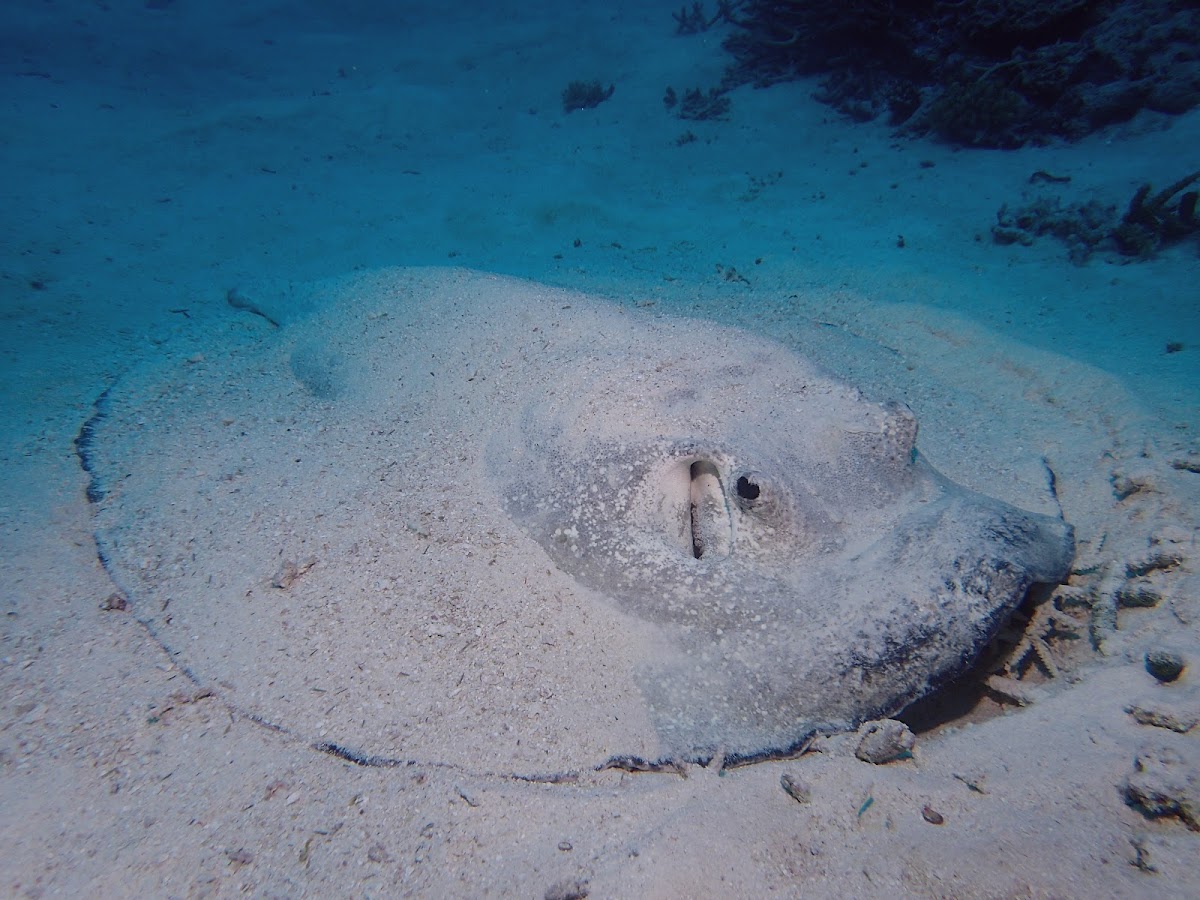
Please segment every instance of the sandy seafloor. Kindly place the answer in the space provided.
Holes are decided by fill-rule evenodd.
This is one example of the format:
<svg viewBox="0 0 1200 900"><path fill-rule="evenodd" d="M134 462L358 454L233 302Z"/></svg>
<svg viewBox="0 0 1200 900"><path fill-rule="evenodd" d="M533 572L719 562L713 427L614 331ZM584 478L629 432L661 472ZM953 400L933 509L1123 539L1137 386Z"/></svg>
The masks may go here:
<svg viewBox="0 0 1200 900"><path fill-rule="evenodd" d="M382 14L369 3L11 2L0 13L2 411L0 705L0 894L7 896L765 896L1109 897L1200 895L1200 835L1183 821L1200 806L1200 734L1176 731L1199 713L1200 595L1197 548L1200 315L1195 241L1134 264L1100 254L1078 267L1051 238L1027 247L991 243L996 208L1038 191L1124 204L1143 180L1162 185L1200 167L1200 115L1141 118L1074 144L1009 152L960 151L842 120L812 99L812 82L736 91L728 122L681 122L663 110L663 88L713 84L721 74L720 33L675 37L671 3L406 5ZM1080 543L1075 588L1110 600L1124 585L1148 584L1160 599L1153 608L1123 608L1095 651L1084 610L1074 641L1050 632L1055 678L1033 659L1019 687L1027 706L984 698L962 718L920 734L912 760L873 767L836 740L797 760L680 775L583 772L573 784L533 784L434 759L395 769L358 768L252 722L215 695L201 697L131 614L100 609L114 588L99 563L74 439L99 393L124 371L182 351L216 359L248 314L228 306L229 289L264 282L293 284L404 265L468 267L584 291L632 308L707 318L780 339L879 398L907 401L921 421L921 452L960 483L1048 513L1047 464ZM1125 801L1136 760L1185 814L1150 819ZM596 109L563 114L561 88L577 77L614 83L614 96ZM1190 666L1175 685L1156 685L1141 660L1159 646L1181 653ZM813 799L802 805L779 789L785 771L809 783ZM1067 188L1027 184L1035 169L1072 176Z"/></svg>

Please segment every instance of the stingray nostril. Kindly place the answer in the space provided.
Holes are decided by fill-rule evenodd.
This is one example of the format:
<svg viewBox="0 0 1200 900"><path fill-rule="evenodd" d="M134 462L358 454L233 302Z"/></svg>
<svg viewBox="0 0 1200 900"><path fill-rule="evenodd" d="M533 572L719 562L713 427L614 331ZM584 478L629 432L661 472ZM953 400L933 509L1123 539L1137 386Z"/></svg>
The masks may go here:
<svg viewBox="0 0 1200 900"><path fill-rule="evenodd" d="M752 504L754 501L758 500L761 494L761 487L758 481L752 473L740 475L736 482L735 487L738 498L748 504Z"/></svg>

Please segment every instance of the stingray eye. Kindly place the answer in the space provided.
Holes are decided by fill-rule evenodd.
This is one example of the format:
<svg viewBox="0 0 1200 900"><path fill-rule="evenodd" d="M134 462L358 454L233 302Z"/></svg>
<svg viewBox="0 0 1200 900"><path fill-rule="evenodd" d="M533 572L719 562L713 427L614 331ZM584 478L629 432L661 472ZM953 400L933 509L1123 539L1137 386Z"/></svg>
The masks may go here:
<svg viewBox="0 0 1200 900"><path fill-rule="evenodd" d="M763 489L759 478L754 472L748 472L738 477L735 484L735 490L738 502L744 508L753 508L762 498Z"/></svg>

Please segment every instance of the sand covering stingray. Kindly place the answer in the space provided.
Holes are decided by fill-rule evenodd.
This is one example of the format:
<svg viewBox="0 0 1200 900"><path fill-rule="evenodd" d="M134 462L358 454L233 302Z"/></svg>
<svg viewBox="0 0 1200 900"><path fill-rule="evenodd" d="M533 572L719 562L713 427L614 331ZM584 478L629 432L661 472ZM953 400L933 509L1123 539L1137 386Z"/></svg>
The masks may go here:
<svg viewBox="0 0 1200 900"><path fill-rule="evenodd" d="M440 760L516 770L598 764L613 755L704 759L716 752L743 758L787 749L817 729L840 729L901 707L968 666L1033 583L1064 578L1074 549L1070 527L965 490L934 472L915 451L916 421L905 406L873 403L774 342L710 324L659 317L511 279L448 270L399 270L284 292L246 291L277 308L314 307L311 313L277 331L262 317L233 312L219 347L130 372L103 400L80 448L92 473L98 546L136 611L182 665L236 708L308 739L363 758Z"/></svg>

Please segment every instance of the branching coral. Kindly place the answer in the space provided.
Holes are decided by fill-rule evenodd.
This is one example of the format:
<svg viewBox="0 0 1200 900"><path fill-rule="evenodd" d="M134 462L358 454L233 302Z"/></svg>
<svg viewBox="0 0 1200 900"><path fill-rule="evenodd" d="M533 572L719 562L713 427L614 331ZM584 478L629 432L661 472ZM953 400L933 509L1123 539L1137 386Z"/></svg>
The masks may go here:
<svg viewBox="0 0 1200 900"><path fill-rule="evenodd" d="M1177 114L1200 102L1200 8L1166 0L747 0L730 11L736 30L724 43L736 61L727 74L726 83L765 85L817 73L826 76L820 100L858 119L886 112L912 130L932 132L952 143L1006 147L1056 136L1073 139L1147 109ZM908 116L915 95L927 105L927 115ZM907 98L898 110L893 98ZM982 111L971 100L983 100Z"/></svg>
<svg viewBox="0 0 1200 900"><path fill-rule="evenodd" d="M615 86L610 85L606 90L599 81L572 81L563 91L562 96L563 108L566 113L581 109L593 108L611 97L615 90Z"/></svg>
<svg viewBox="0 0 1200 900"><path fill-rule="evenodd" d="M1152 187L1148 182L1137 191L1120 223L1113 232L1118 248L1124 254L1146 258L1153 255L1162 245L1200 231L1200 221L1197 217L1197 200L1200 195L1196 190L1184 191L1190 186L1200 180L1200 170L1180 179L1165 189L1151 196Z"/></svg>

